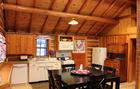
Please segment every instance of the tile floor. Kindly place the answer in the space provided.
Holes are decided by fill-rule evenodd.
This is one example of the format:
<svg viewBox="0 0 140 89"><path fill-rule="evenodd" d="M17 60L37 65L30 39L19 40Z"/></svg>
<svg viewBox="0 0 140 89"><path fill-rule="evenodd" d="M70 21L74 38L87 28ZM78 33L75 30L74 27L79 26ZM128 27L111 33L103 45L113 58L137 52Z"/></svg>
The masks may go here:
<svg viewBox="0 0 140 89"><path fill-rule="evenodd" d="M30 85L32 84L24 84L12 85L12 89L50 89L48 87L48 83L33 83L35 84ZM121 83L120 88L121 89L135 89L135 82L127 83L128 82L124 83Z"/></svg>

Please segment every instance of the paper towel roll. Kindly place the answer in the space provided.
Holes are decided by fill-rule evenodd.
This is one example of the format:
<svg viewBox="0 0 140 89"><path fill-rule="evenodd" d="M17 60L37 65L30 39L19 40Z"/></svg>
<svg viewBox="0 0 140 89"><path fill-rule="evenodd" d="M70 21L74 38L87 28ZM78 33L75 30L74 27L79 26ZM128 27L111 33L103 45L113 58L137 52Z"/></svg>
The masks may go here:
<svg viewBox="0 0 140 89"><path fill-rule="evenodd" d="M83 70L83 64L80 64L80 66L79 70Z"/></svg>

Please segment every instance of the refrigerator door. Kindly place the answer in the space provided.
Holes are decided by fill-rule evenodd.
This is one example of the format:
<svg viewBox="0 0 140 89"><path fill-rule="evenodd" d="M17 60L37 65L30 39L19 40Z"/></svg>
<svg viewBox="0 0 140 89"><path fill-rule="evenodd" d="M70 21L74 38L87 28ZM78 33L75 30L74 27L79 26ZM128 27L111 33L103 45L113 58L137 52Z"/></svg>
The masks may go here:
<svg viewBox="0 0 140 89"><path fill-rule="evenodd" d="M106 59L107 55L107 49L106 48L98 47L93 47L92 52L92 64L97 64L104 65L104 60Z"/></svg>

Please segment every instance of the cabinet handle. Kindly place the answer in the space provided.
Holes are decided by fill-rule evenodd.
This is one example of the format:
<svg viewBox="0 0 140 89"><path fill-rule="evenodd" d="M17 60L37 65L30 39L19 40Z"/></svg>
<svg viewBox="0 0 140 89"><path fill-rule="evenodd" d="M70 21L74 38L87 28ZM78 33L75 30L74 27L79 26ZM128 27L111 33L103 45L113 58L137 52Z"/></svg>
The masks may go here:
<svg viewBox="0 0 140 89"><path fill-rule="evenodd" d="M14 68L23 68L28 66L14 66Z"/></svg>

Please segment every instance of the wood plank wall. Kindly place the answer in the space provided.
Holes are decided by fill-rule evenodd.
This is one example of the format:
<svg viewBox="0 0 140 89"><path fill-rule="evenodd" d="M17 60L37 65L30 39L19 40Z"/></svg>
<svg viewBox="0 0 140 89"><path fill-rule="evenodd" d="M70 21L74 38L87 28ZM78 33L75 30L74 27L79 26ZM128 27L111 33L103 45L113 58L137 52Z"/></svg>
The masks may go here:
<svg viewBox="0 0 140 89"><path fill-rule="evenodd" d="M0 0L0 34L1 34L5 33L4 26L4 21L3 12L2 5L1 7L2 0ZM2 63L0 63L0 68L2 65Z"/></svg>
<svg viewBox="0 0 140 89"><path fill-rule="evenodd" d="M84 36L86 37L81 36L77 36L73 38L76 40L85 40L86 42L86 49L85 53L73 53L73 57L75 61L76 63L77 61L77 66L78 68L80 64L82 64L87 67L90 67L92 62L92 47L98 47L99 45L99 40L96 38L92 37L88 37Z"/></svg>
<svg viewBox="0 0 140 89"><path fill-rule="evenodd" d="M7 33L6 36L7 53L7 55L11 55L26 54L30 54L34 56L35 58L36 52L36 35L34 34L23 34L19 33L21 34L17 33ZM75 38L79 39L83 39L83 37L86 42L86 52L83 58L84 58L84 62L82 63L85 63L86 66L91 66L92 52L92 47L96 47L99 46L99 40L97 38L89 37L87 37L79 36ZM48 43L49 43L48 45L48 49L51 50L56 50L56 36L54 35L49 35L50 40L49 38ZM78 58L80 54L76 55L75 54L74 58Z"/></svg>
<svg viewBox="0 0 140 89"><path fill-rule="evenodd" d="M0 0L0 32L5 33L4 27L5 29L4 24L4 18L2 4L1 6L2 1Z"/></svg>
<svg viewBox="0 0 140 89"><path fill-rule="evenodd" d="M85 53L72 53L72 57L74 60L77 68L78 67L79 69L80 64L84 64L82 65L87 66L87 61L86 56L87 54L85 49ZM74 40L85 40L85 45L87 45L87 41L86 43L87 37L85 36L74 36Z"/></svg>
<svg viewBox="0 0 140 89"><path fill-rule="evenodd" d="M99 43L100 43L99 45L103 47L107 47L108 48L108 52L119 53L123 53L125 49L123 45L123 44L127 44L128 45L128 49L127 47L128 51L126 53L128 54L127 59L128 59L127 62L127 81L131 82L132 80L133 82L132 77L133 77L132 74L133 69L132 68L133 64L132 66L133 63L131 62L133 62L131 56L132 58L131 53L131 47L132 49L131 45L132 47L131 43L131 39L136 39L137 28L136 25L132 24L134 23L134 19L130 17L126 17L127 18L123 18L119 20L119 24L118 24L114 27L111 29L104 29L104 30L101 35L100 37L99 35ZM131 8L129 8L125 10L120 16L130 15L131 16L132 13Z"/></svg>
<svg viewBox="0 0 140 89"><path fill-rule="evenodd" d="M123 53L124 52L123 45L127 43L127 35L111 35L109 36L105 36L99 37L100 42L100 46L103 47L107 47L107 51L109 52L116 53Z"/></svg>
<svg viewBox="0 0 140 89"><path fill-rule="evenodd" d="M137 57L136 60L137 58L136 65L136 89L140 89L140 12L139 14L140 10L140 0L137 0L137 24L138 28L137 31L138 29L137 36L137 48L136 46L137 50L136 52L138 53L136 53Z"/></svg>
<svg viewBox="0 0 140 89"><path fill-rule="evenodd" d="M135 21L132 17L131 19L131 15L133 11L130 11L133 9L129 8L125 10L120 16L120 17L124 17L124 18L119 19L119 23L117 25L110 29L108 28L104 29L103 33L102 31L100 35L117 35L124 34L122 35L126 34L124 35L136 34L137 31L136 24L134 24L134 20ZM126 17L124 16L130 16L130 17Z"/></svg>
<svg viewBox="0 0 140 89"><path fill-rule="evenodd" d="M87 66L90 67L92 63L92 48L94 47L98 47L99 45L99 40L96 38L91 37L87 37L87 52L86 50L87 54Z"/></svg>

